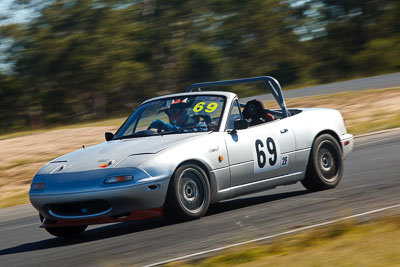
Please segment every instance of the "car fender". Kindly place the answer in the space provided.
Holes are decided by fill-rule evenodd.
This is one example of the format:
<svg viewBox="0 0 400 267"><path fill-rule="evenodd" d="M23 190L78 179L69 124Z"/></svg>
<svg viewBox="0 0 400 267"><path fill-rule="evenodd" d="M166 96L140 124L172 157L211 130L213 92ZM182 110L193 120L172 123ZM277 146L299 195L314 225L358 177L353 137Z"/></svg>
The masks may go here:
<svg viewBox="0 0 400 267"><path fill-rule="evenodd" d="M296 150L306 149L311 147L316 137L321 133L325 131L329 131L335 134L335 138L341 137L339 136L346 134L346 130L344 122L340 112L338 110L321 108L309 108L307 109L302 109L301 108L302 112L290 118L292 120L291 123L295 131L296 145Z"/></svg>
<svg viewBox="0 0 400 267"><path fill-rule="evenodd" d="M303 108L305 109L300 109L302 112L289 118L295 133L296 149L296 164L293 171L300 171L305 173L306 166L307 166L312 145L316 137L324 133L330 133L338 142L340 144L341 137L347 135L346 128L341 114L338 110L323 108Z"/></svg>
<svg viewBox="0 0 400 267"><path fill-rule="evenodd" d="M219 132L211 132L185 141L157 153L152 157L141 163L138 167L146 172L149 176L154 178L162 176L172 177L176 169L182 164L186 162L197 162L200 166L204 168L208 176L211 188L212 201L215 201L217 191L223 189L229 188L230 184L229 162L223 134Z"/></svg>

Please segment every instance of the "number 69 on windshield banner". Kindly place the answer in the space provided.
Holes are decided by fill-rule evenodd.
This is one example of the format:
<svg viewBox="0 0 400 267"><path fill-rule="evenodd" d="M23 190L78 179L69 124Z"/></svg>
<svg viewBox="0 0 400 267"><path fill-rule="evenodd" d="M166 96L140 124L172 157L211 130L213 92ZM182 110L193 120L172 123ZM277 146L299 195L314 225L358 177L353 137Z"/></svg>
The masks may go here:
<svg viewBox="0 0 400 267"><path fill-rule="evenodd" d="M275 139L271 137L264 138L266 139L260 138L255 140L254 143L253 155L254 159L254 173L260 173L277 169L281 167L285 167L289 165L289 155L281 155L279 144Z"/></svg>

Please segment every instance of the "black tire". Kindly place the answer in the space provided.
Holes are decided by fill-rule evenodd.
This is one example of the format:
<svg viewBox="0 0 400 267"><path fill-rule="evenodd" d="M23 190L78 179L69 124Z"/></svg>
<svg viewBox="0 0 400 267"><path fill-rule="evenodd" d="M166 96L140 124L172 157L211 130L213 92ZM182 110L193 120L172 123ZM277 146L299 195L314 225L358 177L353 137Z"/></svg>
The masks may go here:
<svg viewBox="0 0 400 267"><path fill-rule="evenodd" d="M57 237L61 237L65 238L70 237L76 237L78 236L85 231L88 226L86 225L82 225L84 226L77 226L55 227L51 227L45 228L46 231L52 235L56 236ZM40 213L40 219L42 223L43 221L43 217Z"/></svg>
<svg viewBox="0 0 400 267"><path fill-rule="evenodd" d="M48 233L57 237L64 237L62 238L71 237L76 237L78 236L86 230L87 226L70 226L66 227L53 227L45 228Z"/></svg>
<svg viewBox="0 0 400 267"><path fill-rule="evenodd" d="M202 168L195 164L186 164L177 168L170 182L166 200L164 207L164 215L169 219L173 221L192 220L201 218L206 212L210 203L210 185L206 174Z"/></svg>
<svg viewBox="0 0 400 267"><path fill-rule="evenodd" d="M336 187L342 178L343 172L343 161L342 152L339 144L334 137L328 134L324 134L319 136L314 140L310 155L305 178L302 182L303 186L310 191L317 191L329 189Z"/></svg>

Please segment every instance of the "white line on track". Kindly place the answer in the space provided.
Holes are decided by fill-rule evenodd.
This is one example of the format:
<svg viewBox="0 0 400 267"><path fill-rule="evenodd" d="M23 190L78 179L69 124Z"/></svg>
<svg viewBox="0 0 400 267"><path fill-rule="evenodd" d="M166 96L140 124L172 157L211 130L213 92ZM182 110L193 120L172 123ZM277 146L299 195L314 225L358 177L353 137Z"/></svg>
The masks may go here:
<svg viewBox="0 0 400 267"><path fill-rule="evenodd" d="M220 247L191 254L155 263L143 266L145 267L149 267L161 265L176 261L183 260L197 256L219 251L234 247L256 242L274 238L277 237L294 233L314 228L331 224L341 221L345 220L364 216L396 208L400 208L400 203L395 205L389 206L369 211L344 217L337 219L328 221L321 223L316 224L298 228L279 233L258 238L238 243L236 243ZM122 255L132 254L134 252L129 252Z"/></svg>

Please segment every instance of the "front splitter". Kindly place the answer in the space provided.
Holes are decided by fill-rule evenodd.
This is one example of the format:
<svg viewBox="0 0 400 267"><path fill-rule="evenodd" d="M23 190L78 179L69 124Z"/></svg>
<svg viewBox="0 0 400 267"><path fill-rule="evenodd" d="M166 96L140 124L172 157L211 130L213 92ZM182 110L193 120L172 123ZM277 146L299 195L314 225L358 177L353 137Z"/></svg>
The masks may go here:
<svg viewBox="0 0 400 267"><path fill-rule="evenodd" d="M69 220L54 220L45 218L39 228L62 227L81 226L110 223L119 222L123 222L141 220L156 217L162 216L163 212L163 207L159 207L161 208L157 208L142 210L132 211L129 215L118 217L112 216L114 217L103 217L83 219Z"/></svg>

